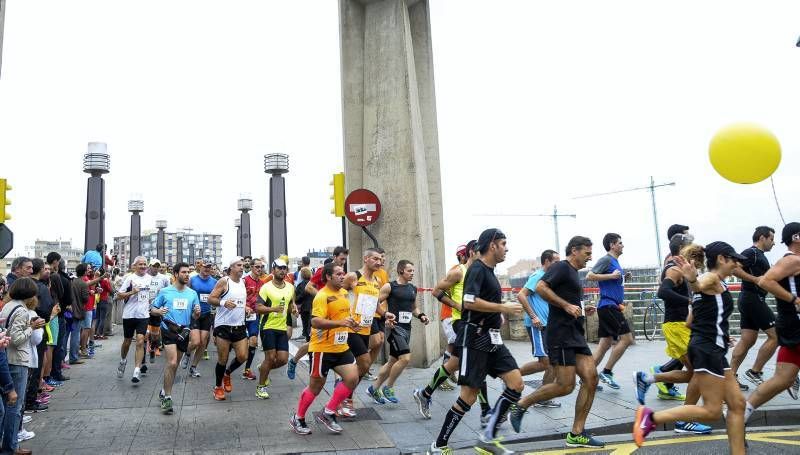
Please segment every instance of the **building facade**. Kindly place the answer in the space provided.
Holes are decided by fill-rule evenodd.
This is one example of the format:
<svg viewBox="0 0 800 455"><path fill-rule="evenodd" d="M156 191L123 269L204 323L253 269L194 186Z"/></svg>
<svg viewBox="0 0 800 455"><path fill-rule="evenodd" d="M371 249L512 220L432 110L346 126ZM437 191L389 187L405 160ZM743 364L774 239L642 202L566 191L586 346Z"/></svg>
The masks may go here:
<svg viewBox="0 0 800 455"><path fill-rule="evenodd" d="M195 259L208 258L218 265L223 261L222 235L207 233L181 232L165 232L165 257L160 259L170 266L178 261L177 252L179 237L182 244L183 261L191 263ZM126 236L114 237L114 253L118 255L118 264L123 271L127 270L130 260L130 237ZM149 259L157 257L157 238L158 234L156 230L147 230L142 233L141 246L141 254Z"/></svg>

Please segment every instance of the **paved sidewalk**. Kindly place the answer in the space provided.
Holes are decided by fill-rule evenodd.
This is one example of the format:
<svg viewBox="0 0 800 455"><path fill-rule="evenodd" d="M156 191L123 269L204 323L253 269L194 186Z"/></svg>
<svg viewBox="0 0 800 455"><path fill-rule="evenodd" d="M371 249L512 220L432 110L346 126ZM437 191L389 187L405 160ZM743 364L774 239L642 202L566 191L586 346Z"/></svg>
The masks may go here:
<svg viewBox="0 0 800 455"><path fill-rule="evenodd" d="M36 433L36 438L22 444L40 454L207 453L301 453L305 452L406 453L422 452L438 434L444 415L457 397L457 391L437 391L434 397L431 420L422 419L411 396L414 387L425 387L437 365L428 369L408 369L395 388L400 404L376 405L364 393L368 384L362 383L355 394L359 416L355 422L343 422L344 432L339 435L328 434L324 429L310 422L314 434L304 437L293 434L286 421L308 379L307 368L299 367L296 381L287 379L284 368L273 372L269 400L255 399L255 381L242 381L240 368L233 381L234 391L226 402L215 402L212 397L215 351L210 345L211 360L200 362L201 378L189 378L186 370L179 369L173 392L175 415L161 415L158 399L164 362L158 357L139 386L131 385L132 355L124 379L117 379L116 374L121 336L115 336L104 342L95 359L66 371L72 379L54 392L49 412L33 414L34 421L25 427ZM597 394L587 427L598 434L629 426L632 421L635 407L631 374L634 369L661 362L665 359L663 342L641 341L629 349L614 371L623 389L616 391L608 389ZM516 435L507 424L501 434L510 442L561 438L571 427L575 393L561 399L561 409L531 409L524 422L522 433ZM480 429L477 404L450 438L453 447L471 447ZM782 394L764 409L800 409L800 403ZM520 364L530 360L529 343L507 342ZM332 385L331 380L311 408L316 412L327 401ZM493 403L502 389L501 381L489 381L489 397ZM678 404L657 400L652 391L649 403L657 410ZM774 368L774 360L767 365L766 376L770 376ZM745 364L750 365L756 352L757 345ZM263 357L259 351L254 362L256 367Z"/></svg>

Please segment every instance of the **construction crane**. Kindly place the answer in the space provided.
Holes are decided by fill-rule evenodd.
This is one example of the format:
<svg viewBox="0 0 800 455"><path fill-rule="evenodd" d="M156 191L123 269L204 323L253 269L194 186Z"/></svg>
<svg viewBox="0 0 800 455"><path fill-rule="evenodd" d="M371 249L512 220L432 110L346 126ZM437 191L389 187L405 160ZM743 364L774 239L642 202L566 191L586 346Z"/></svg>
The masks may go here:
<svg viewBox="0 0 800 455"><path fill-rule="evenodd" d="M675 186L675 182L655 184L652 176L650 176L650 185L646 186L602 193L591 194L572 198L573 200L591 198L622 193L644 190L649 190L650 192L654 225L655 231L655 236L657 255L658 260L657 267L662 264L662 257L660 245L660 234L657 213L657 209L655 195L655 190L658 188L670 186Z"/></svg>
<svg viewBox="0 0 800 455"><path fill-rule="evenodd" d="M563 214L559 213L556 205L554 205L553 212L552 214L478 214L473 216L490 217L545 217L552 218L554 229L556 251L560 252L560 248L558 224L558 217L567 217L576 218L576 214Z"/></svg>

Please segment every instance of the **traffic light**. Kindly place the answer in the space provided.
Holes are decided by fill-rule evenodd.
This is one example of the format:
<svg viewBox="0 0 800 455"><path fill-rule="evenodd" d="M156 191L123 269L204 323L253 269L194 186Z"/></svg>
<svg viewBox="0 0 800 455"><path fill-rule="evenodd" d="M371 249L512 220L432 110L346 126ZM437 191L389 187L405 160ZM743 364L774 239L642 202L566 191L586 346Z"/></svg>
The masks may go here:
<svg viewBox="0 0 800 455"><path fill-rule="evenodd" d="M333 175L333 179L330 184L333 186L333 193L330 199L334 201L334 206L330 213L334 214L337 217L345 217L345 211L344 205L345 195L345 174L341 172Z"/></svg>
<svg viewBox="0 0 800 455"><path fill-rule="evenodd" d="M0 225L11 219L11 217L6 211L6 206L11 204L11 201L7 197L7 191L13 188L8 184L6 179L0 179Z"/></svg>

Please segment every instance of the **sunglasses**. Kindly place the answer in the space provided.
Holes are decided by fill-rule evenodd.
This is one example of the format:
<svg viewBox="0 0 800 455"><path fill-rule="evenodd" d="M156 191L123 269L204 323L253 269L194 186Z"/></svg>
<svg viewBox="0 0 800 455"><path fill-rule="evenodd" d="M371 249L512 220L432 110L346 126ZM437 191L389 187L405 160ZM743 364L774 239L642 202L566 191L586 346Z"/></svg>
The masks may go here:
<svg viewBox="0 0 800 455"><path fill-rule="evenodd" d="M262 269L263 267L263 265L253 265L252 268Z"/></svg>
<svg viewBox="0 0 800 455"><path fill-rule="evenodd" d="M286 266L278 266L280 267L275 267L276 269L281 270L288 270L288 267Z"/></svg>

